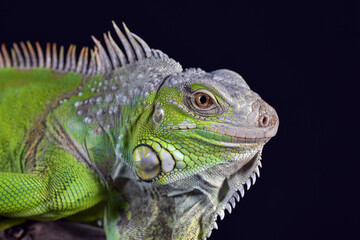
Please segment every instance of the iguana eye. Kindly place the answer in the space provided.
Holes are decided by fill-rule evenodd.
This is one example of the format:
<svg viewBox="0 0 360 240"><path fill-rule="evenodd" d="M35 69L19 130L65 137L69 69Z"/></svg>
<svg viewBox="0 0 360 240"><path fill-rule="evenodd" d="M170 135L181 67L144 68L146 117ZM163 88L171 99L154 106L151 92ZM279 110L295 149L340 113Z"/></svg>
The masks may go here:
<svg viewBox="0 0 360 240"><path fill-rule="evenodd" d="M205 117L222 112L222 106L219 102L218 100L213 93L208 90L204 89L199 89L193 92L191 88L185 90L186 92L184 102L190 111L195 114L201 116Z"/></svg>
<svg viewBox="0 0 360 240"><path fill-rule="evenodd" d="M195 102L197 106L197 107L202 108L202 109L207 108L215 104L214 103L213 97L208 94L204 92L198 92L194 94Z"/></svg>

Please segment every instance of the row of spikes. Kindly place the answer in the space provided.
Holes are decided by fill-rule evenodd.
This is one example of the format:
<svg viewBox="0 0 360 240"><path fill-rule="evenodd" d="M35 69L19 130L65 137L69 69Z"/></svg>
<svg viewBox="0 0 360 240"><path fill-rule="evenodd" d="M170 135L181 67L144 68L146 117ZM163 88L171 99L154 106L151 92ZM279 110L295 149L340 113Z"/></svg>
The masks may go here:
<svg viewBox="0 0 360 240"><path fill-rule="evenodd" d="M9 67L24 69L31 69L37 67L44 68L50 68L57 71L76 72L90 75L109 72L114 69L136 61L154 56L161 57L164 55L161 51L150 49L146 42L133 33L132 34L123 22L123 24L127 37L123 34L114 21L112 23L117 34L125 51L125 55L108 31L107 35L104 32L104 38L108 54L99 40L92 36L95 46L93 50L90 50L90 62L89 59L89 47L83 47L78 58L76 56L76 45L70 45L65 58L64 53L64 47L61 46L58 55L57 45L48 43L46 47L45 58L39 42L35 42L36 54L34 48L30 42L20 42L20 48L15 42L9 54L4 43L1 45L0 58L0 68Z"/></svg>

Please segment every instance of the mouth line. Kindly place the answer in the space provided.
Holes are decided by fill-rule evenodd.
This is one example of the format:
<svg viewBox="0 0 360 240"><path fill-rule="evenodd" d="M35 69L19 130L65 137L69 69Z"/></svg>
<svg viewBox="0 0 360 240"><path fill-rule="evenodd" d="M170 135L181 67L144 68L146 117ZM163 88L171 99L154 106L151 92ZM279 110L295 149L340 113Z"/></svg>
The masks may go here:
<svg viewBox="0 0 360 240"><path fill-rule="evenodd" d="M219 143L221 144L219 145L230 144L245 144L259 144L263 143L264 145L269 139L270 141L270 137L255 138L247 137L243 137L229 136L231 135L217 133L209 130L197 129L193 129L193 131L202 137L203 137L210 140L211 141L215 141Z"/></svg>
<svg viewBox="0 0 360 240"><path fill-rule="evenodd" d="M195 137L202 141L213 145L232 148L245 148L248 146L250 146L267 143L272 137L263 137L259 138L230 136L231 135L217 133L217 132L210 131L208 127L203 127L201 128L195 125L181 125L183 126L178 126L164 127L165 130L176 131L191 131L196 133Z"/></svg>
<svg viewBox="0 0 360 240"><path fill-rule="evenodd" d="M229 214L231 214L233 209L236 207L236 202L240 202L240 198L244 198L245 191L245 187L247 191L248 190L250 189L251 185L254 185L256 181L256 177L260 178L260 168L262 168L261 157L261 153L259 153L254 156L256 159L251 169L251 173L247 179L242 183L240 183L240 186L232 192L231 191L230 197L222 202L219 206L215 212L214 216L209 226L205 232L203 239L205 240L209 238L211 235L213 229L218 229L217 220L219 216L219 220L223 220L225 216L225 210L227 210Z"/></svg>

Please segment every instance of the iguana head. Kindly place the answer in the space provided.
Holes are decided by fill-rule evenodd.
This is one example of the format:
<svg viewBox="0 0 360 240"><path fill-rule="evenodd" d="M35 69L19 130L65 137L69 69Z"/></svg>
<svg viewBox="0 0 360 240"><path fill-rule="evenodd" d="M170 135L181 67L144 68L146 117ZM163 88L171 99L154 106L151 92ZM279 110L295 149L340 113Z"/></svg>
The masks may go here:
<svg viewBox="0 0 360 240"><path fill-rule="evenodd" d="M212 228L217 228L216 219L218 215L223 218L225 209L231 212L232 208L244 193L243 185L251 185L251 177L254 184L259 168L262 150L265 143L276 134L279 123L276 111L270 106L256 93L252 91L242 77L233 71L225 70L219 70L208 73L201 70L190 69L166 77L160 87L151 97L152 106L147 109L140 121L133 150L133 171L141 181L149 182L153 185L162 185L167 188L164 192L174 203L175 213L173 235L179 237L198 237L202 238L210 235Z"/></svg>
<svg viewBox="0 0 360 240"><path fill-rule="evenodd" d="M114 113L113 109L117 110L111 119L100 114L99 121L112 136L116 136L116 162L111 171L112 184L121 194L121 205L117 209L121 218L116 226L120 236L125 239L203 239L209 236L213 228L217 228L216 222L217 216L224 217L224 209L231 211L244 192L244 184L249 188L259 172L262 149L266 142L277 133L279 122L275 110L270 106L256 93L252 91L241 76L231 70L219 70L207 73L199 69L182 70L181 65L158 50L149 49L145 42L125 28L129 41L124 46L129 63L114 70L105 76L108 86L101 88L99 93L105 100L101 109ZM100 50L99 60L109 58L100 44L96 42ZM111 56L117 54L116 47L108 48ZM115 27L123 43L128 40ZM95 114L100 110L95 108L86 111ZM136 53L137 60L135 60L130 44ZM101 64L97 69L105 69Z"/></svg>
<svg viewBox="0 0 360 240"><path fill-rule="evenodd" d="M171 184L218 165L234 163L245 165L254 157L260 158L261 149L267 141L276 134L278 126L278 118L274 109L261 99L259 95L252 91L240 75L229 70L219 70L208 73L201 70L190 69L185 71L171 75L166 78L158 91L154 93L153 108L148 110L152 114L145 114L146 118L139 127L141 129L137 132L136 145L133 152L133 158L136 174L142 181L149 181L159 184Z"/></svg>
<svg viewBox="0 0 360 240"><path fill-rule="evenodd" d="M199 238L210 236L212 229L217 227L216 221L217 217L223 218L225 208L230 212L245 191L243 185L251 186L251 178L254 183L259 170L262 149L265 143L276 134L279 123L275 110L270 106L256 93L252 91L241 76L231 70L219 70L208 73L198 69L191 69L164 76L158 88L145 98L145 107L137 119L135 128L132 132L133 136L129 149L129 164L132 174L138 181L122 181L119 185L131 209L132 221L141 227L141 237L147 237L153 234L182 239ZM122 236L133 236L134 232L123 230ZM132 225L130 221L125 226Z"/></svg>

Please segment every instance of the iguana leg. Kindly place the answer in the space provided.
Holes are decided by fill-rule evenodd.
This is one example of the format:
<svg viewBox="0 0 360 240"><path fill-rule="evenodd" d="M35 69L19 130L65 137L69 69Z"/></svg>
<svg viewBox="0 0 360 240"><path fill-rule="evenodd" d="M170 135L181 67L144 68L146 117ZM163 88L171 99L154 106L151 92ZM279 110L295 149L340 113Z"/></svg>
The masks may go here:
<svg viewBox="0 0 360 240"><path fill-rule="evenodd" d="M45 213L47 209L47 202L48 197L47 188L47 179L32 174L12 173L0 173L0 214L5 216L16 217L24 217L40 215Z"/></svg>
<svg viewBox="0 0 360 240"><path fill-rule="evenodd" d="M47 165L44 167L42 172L24 173L12 173L0 172L0 215L8 217L14 217L38 220L54 220L71 215L89 208L100 202L106 196L98 177L93 171L78 161L68 153L62 151L61 154L54 154L58 157L61 156L61 160L56 158L46 161Z"/></svg>

